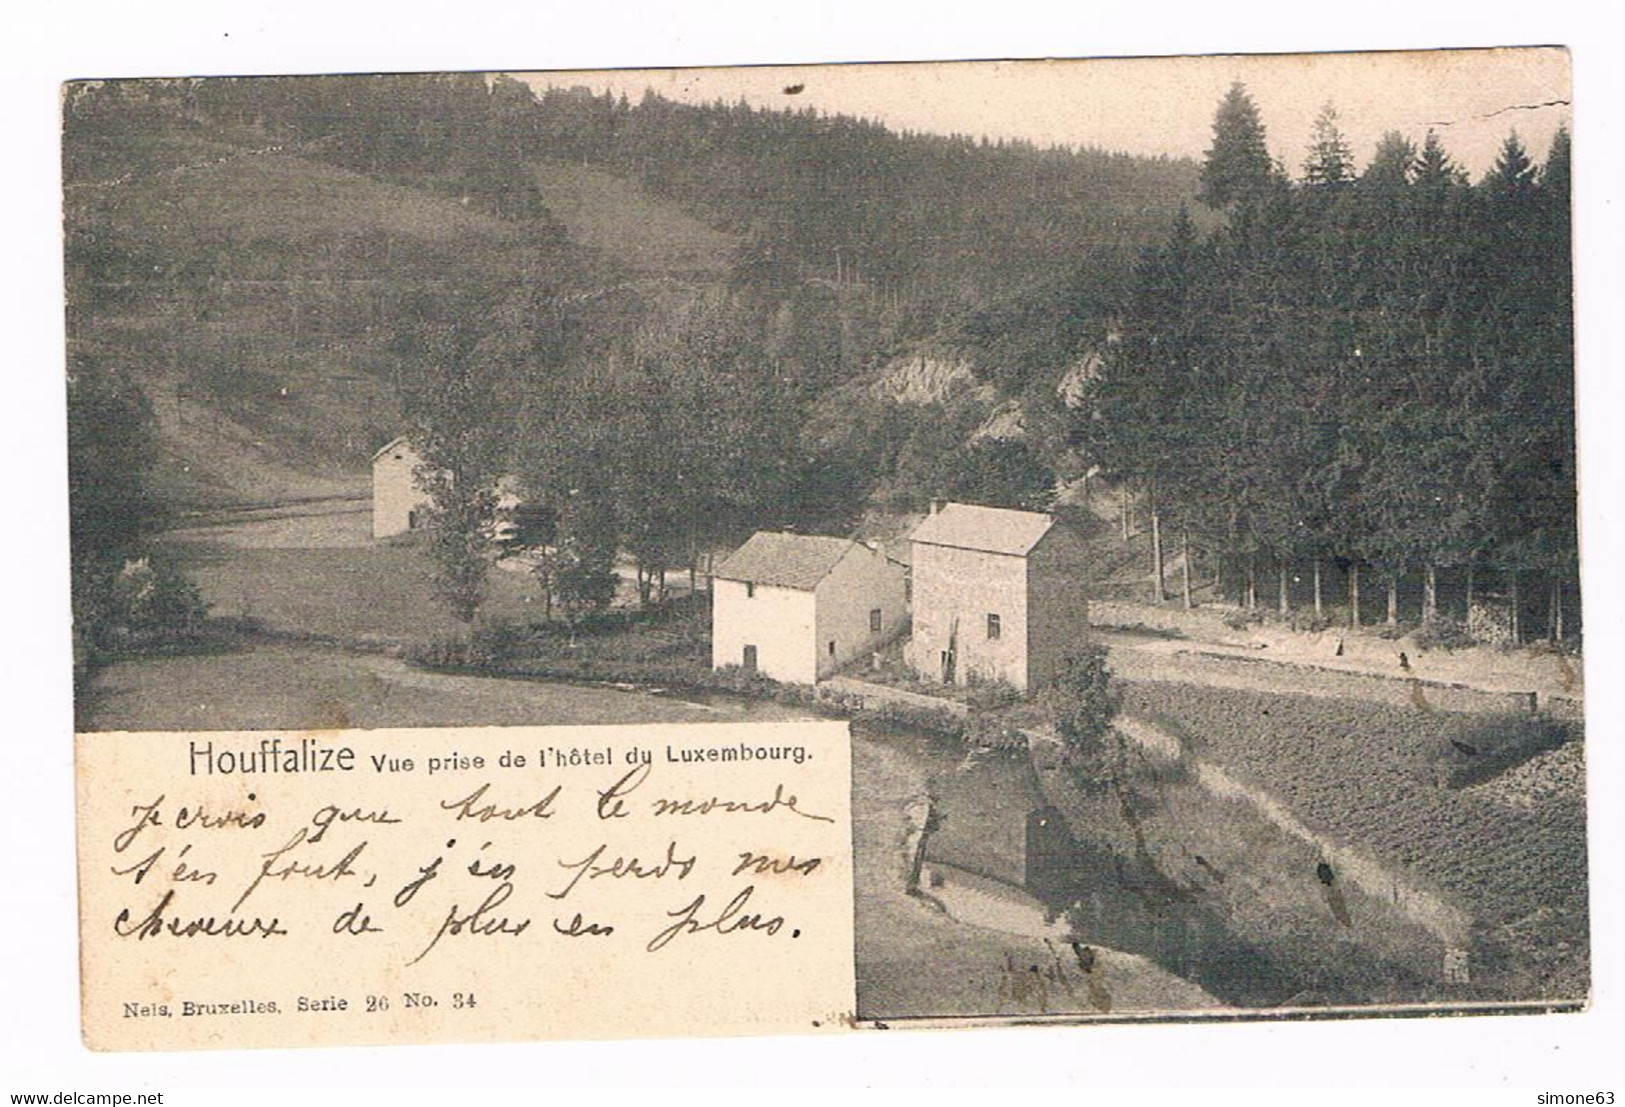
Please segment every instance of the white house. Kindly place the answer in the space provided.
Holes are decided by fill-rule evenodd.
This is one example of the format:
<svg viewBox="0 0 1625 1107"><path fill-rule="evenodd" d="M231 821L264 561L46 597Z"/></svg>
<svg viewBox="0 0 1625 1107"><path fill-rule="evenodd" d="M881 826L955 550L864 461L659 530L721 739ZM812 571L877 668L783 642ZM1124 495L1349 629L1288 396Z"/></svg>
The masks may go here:
<svg viewBox="0 0 1625 1107"><path fill-rule="evenodd" d="M394 439L374 454L372 461L373 510L373 538L380 539L403 533L421 526L431 499L419 486L415 472L422 463L421 456L404 436Z"/></svg>
<svg viewBox="0 0 1625 1107"><path fill-rule="evenodd" d="M417 529L426 523L432 502L431 497L422 489L416 473L422 463L421 456L404 435L384 445L373 457L373 538L382 539ZM497 481L496 514L489 531L490 536L500 542L513 530L513 513L522 503L517 477L507 475Z"/></svg>
<svg viewBox="0 0 1625 1107"><path fill-rule="evenodd" d="M904 658L920 676L945 683L966 684L974 680L1002 680L1022 691L1042 685L1065 654L1087 636L1086 564L1083 546L1072 531L1048 514L952 503L935 510L911 533L912 633Z"/></svg>
<svg viewBox="0 0 1625 1107"><path fill-rule="evenodd" d="M904 568L877 549L856 540L760 531L713 570L713 667L741 666L781 681L810 684L884 644L901 630L907 617Z"/></svg>

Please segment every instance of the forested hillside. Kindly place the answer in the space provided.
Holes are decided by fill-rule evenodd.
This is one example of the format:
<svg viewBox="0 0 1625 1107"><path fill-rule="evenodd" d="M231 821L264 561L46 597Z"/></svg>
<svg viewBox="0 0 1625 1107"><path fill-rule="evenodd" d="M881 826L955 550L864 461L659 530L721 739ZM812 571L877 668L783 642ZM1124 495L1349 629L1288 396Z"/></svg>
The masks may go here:
<svg viewBox="0 0 1625 1107"><path fill-rule="evenodd" d="M419 359L424 334L444 320L495 311L515 298L545 307L552 365L603 363L644 323L647 303L721 294L750 335L749 375L793 378L805 401L923 340L945 341L989 375L1052 371L1070 358L1080 336L1097 332L1139 246L1160 237L1195 184L1195 165L892 132L862 120L645 98L637 104L576 89L536 95L516 80L458 75L112 82L75 86L64 104L69 333L78 354L110 356L141 385L159 425L155 486L176 506L284 499L353 487L369 451L401 428L403 380ZM1036 312L1050 320L1015 337L1004 324Z"/></svg>
<svg viewBox="0 0 1625 1107"><path fill-rule="evenodd" d="M975 312L1019 289L1071 278L1087 265L1104 293L1112 290L1113 264L1160 236L1196 187L1196 166L1190 161L1137 158L1098 150L1041 149L1021 142L990 142L972 137L893 133L879 124L843 116L821 116L812 109L773 111L737 104L686 105L648 94L638 103L580 89L550 89L541 96L522 144L612 169L677 202L745 242L742 279L792 283L810 277L861 283L925 313L930 326L957 312Z"/></svg>
<svg viewBox="0 0 1625 1107"><path fill-rule="evenodd" d="M717 103L701 106L458 75L194 80L75 85L65 102L66 254L72 363L148 413L156 455L147 489L172 506L286 499L357 488L370 450L405 428L449 475L441 510L471 534L492 506L481 491L506 472L560 516L571 571L627 550L652 574L764 525L843 533L868 509L917 510L935 495L1044 508L1057 481L1094 469L1153 523L1152 596L1161 598L1165 538L1200 547L1225 593L1251 607L1297 605L1289 586L1312 574L1316 617L1342 602L1347 620L1395 615L1402 588L1420 585L1422 618L1438 614L1438 576L1511 594L1514 638L1538 583L1547 631L1560 631L1576 564L1567 133L1538 164L1513 135L1491 173L1471 183L1439 141L1388 136L1368 165L1356 165L1330 105L1296 172L1273 159L1251 97L1238 85L1219 107L1203 163L894 132L867 120Z"/></svg>

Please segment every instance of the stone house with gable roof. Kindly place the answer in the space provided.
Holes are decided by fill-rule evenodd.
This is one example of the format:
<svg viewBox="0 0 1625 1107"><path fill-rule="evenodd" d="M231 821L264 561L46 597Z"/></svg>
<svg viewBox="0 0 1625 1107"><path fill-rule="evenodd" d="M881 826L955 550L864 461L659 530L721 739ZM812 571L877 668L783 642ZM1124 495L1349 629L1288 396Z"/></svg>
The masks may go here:
<svg viewBox="0 0 1625 1107"><path fill-rule="evenodd" d="M377 541L419 529L428 523L433 507L433 497L423 488L419 472L423 465L422 456L406 435L393 439L378 450L372 457L372 535ZM496 515L489 532L491 538L500 541L513 531L513 513L523 506L518 479L506 474L496 484Z"/></svg>
<svg viewBox="0 0 1625 1107"><path fill-rule="evenodd" d="M1006 682L1022 692L1042 686L1053 673L1062 657L1088 636L1085 548L1071 529L1048 514L949 502L935 509L911 534L912 637L905 649L905 661L925 679L963 685L978 680Z"/></svg>

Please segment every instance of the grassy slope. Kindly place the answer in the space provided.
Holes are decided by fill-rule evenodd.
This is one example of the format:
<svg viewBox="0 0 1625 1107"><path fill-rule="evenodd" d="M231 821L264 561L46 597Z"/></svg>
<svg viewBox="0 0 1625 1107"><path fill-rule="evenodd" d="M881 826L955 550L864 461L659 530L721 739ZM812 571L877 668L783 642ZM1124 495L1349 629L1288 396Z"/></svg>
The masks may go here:
<svg viewBox="0 0 1625 1107"><path fill-rule="evenodd" d="M638 274L675 276L718 273L728 268L736 240L705 225L676 206L650 194L637 183L593 167L558 161L543 161L534 165L535 181L545 204L579 244L600 250L623 267Z"/></svg>
<svg viewBox="0 0 1625 1107"><path fill-rule="evenodd" d="M535 253L524 228L479 213L449 199L378 180L267 145L260 135L206 136L176 131L70 152L69 219L94 228L97 246L215 275L192 302L180 308L160 300L156 286L98 310L75 331L76 347L123 360L136 372L155 405L163 451L154 482L168 501L187 508L282 502L313 497L365 493L369 451L397 429L400 417L393 381L398 314L371 312L373 298L413 288L430 291L486 271L514 271ZM727 266L735 242L636 186L600 170L549 161L535 170L543 196L575 239L640 276L716 274ZM390 274L371 283L352 252L361 241L387 258ZM305 312L296 322L289 304L297 297ZM265 282L295 281L293 294Z"/></svg>
<svg viewBox="0 0 1625 1107"><path fill-rule="evenodd" d="M719 718L715 709L640 693L493 678L422 673L392 658L298 645L259 645L239 651L197 656L139 658L123 661L99 674L90 691L77 703L81 730L173 730L357 728L455 726L571 725L708 722Z"/></svg>
<svg viewBox="0 0 1625 1107"><path fill-rule="evenodd" d="M372 308L376 297L413 287L429 289L486 265L518 264L530 249L523 229L466 209L458 203L281 151L178 133L144 136L141 144L76 152L66 200L68 218L100 252L133 259L138 281L83 315L73 334L75 347L123 362L144 385L158 415L163 452L155 481L168 500L183 507L268 502L362 491L369 452L399 425L390 347L398 328ZM180 283L194 291L184 303L170 300L167 281L145 277L158 268L189 270ZM367 249L390 266L389 281L369 280ZM111 274L129 285L129 273Z"/></svg>

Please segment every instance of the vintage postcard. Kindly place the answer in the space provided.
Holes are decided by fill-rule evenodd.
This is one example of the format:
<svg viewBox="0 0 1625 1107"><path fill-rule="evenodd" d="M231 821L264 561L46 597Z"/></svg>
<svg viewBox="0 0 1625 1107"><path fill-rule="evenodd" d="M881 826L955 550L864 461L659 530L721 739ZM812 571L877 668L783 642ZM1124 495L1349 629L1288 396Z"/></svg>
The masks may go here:
<svg viewBox="0 0 1625 1107"><path fill-rule="evenodd" d="M62 89L83 1030L88 1045L115 1050L795 1032L905 1025L1582 1009L1590 997L1583 654L1577 542L1568 54L1559 49L635 71L82 80Z"/></svg>
<svg viewBox="0 0 1625 1107"><path fill-rule="evenodd" d="M850 1024L854 1007L847 730L835 721L758 726L733 723L680 727L582 727L85 735L80 748L84 1028L92 1048L240 1047L817 1030Z"/></svg>

